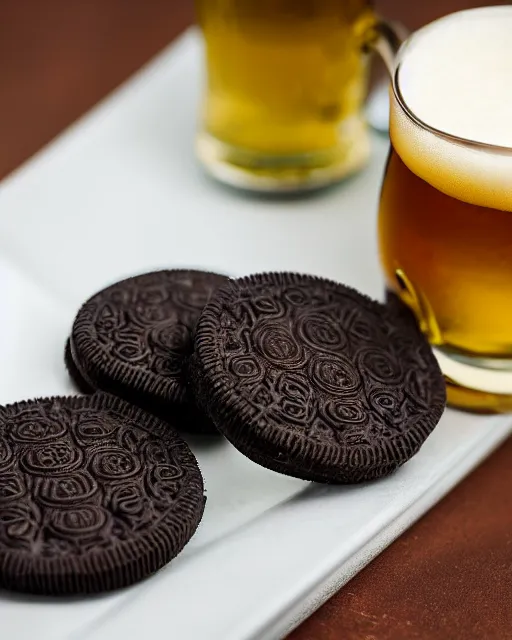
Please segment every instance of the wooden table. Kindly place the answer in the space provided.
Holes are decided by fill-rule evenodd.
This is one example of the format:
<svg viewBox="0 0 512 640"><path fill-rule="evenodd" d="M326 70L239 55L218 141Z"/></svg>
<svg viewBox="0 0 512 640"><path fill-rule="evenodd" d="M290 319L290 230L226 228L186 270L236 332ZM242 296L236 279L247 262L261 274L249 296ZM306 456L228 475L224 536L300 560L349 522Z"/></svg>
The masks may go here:
<svg viewBox="0 0 512 640"><path fill-rule="evenodd" d="M290 640L512 640L512 444L512 439L415 526L405 534L290 636ZM0 0L0 178L8 174L142 65L180 33L193 19L192 0ZM408 0L380 0L377 4L381 14L400 20L413 29L447 12L486 3L461 0L435 0L425 3Z"/></svg>

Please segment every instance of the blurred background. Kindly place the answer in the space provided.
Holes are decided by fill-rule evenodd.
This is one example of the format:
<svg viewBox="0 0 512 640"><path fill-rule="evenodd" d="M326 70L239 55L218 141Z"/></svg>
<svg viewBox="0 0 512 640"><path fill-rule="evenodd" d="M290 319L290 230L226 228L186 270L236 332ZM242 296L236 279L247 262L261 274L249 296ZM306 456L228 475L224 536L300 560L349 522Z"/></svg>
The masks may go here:
<svg viewBox="0 0 512 640"><path fill-rule="evenodd" d="M0 0L0 179L20 164L129 76L176 37L193 19L193 0L89 0L85 2L62 0ZM510 4L496 0L487 3L470 0L431 0L427 2L416 2L412 0L376 0L376 8L383 16L400 21L412 30L440 16L457 10L489 4Z"/></svg>

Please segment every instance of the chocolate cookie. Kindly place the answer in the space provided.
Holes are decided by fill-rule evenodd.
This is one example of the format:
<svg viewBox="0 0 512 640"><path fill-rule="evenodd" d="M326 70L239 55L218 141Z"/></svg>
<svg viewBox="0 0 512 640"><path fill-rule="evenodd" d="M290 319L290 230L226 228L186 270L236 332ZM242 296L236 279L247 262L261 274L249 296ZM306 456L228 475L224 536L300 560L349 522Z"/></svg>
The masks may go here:
<svg viewBox="0 0 512 640"><path fill-rule="evenodd" d="M425 339L407 324L403 324L382 305L345 286L313 277L284 273L255 276L231 282L220 290L204 309L196 330L194 354L190 363L190 378L199 402L223 434L244 454L261 465L279 472L313 481L351 483L374 479L391 473L416 454L441 417L445 404L445 384L438 365Z"/></svg>
<svg viewBox="0 0 512 640"><path fill-rule="evenodd" d="M206 432L214 430L210 422L194 410L194 405L187 392L183 374L183 363L192 351L192 336L200 312L214 291L228 280L224 276L199 271L169 270L145 274L124 280L97 293L82 306L75 319L66 349L65 360L70 374L80 390L87 392L99 389L119 396L165 419L176 420L176 413L181 413L180 425L192 431Z"/></svg>
<svg viewBox="0 0 512 640"><path fill-rule="evenodd" d="M177 433L161 420L106 394L98 393L91 396L37 400L0 407L0 588L36 594L57 595L96 593L128 586L156 572L179 553L194 533L202 516L204 505L202 477L193 454Z"/></svg>

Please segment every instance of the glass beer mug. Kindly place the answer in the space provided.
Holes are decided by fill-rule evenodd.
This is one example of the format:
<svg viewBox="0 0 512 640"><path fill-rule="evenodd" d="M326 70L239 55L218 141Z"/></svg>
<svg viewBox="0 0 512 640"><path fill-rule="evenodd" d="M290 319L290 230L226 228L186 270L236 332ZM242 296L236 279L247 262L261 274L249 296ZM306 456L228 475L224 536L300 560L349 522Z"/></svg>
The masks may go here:
<svg viewBox="0 0 512 640"><path fill-rule="evenodd" d="M449 403L462 408L484 412L512 410L512 6L474 9L450 15L420 29L403 44L395 61L385 41L379 42L393 71L390 122L391 149L382 188L379 218L380 253L388 286L413 310L420 325L432 345L447 379Z"/></svg>
<svg viewBox="0 0 512 640"><path fill-rule="evenodd" d="M313 188L336 181L362 168L370 157L370 142L362 108L366 96L368 56L364 49L376 19L369 0L196 0L197 16L205 39L207 83L204 99L201 127L197 139L197 154L207 171L222 181L244 188L275 191Z"/></svg>

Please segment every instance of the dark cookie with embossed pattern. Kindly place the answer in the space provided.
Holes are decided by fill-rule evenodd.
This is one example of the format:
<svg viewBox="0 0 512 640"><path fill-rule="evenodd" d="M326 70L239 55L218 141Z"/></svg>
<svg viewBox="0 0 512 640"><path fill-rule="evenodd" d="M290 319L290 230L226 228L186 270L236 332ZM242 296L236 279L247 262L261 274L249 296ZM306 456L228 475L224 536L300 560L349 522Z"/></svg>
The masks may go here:
<svg viewBox="0 0 512 640"><path fill-rule="evenodd" d="M126 587L151 575L173 559L192 537L201 519L204 507L203 482L195 457L180 436L163 421L110 395L98 393L91 396L43 399L0 407L0 588L36 594L57 595L96 593Z"/></svg>
<svg viewBox="0 0 512 640"><path fill-rule="evenodd" d="M343 285L313 277L282 273L261 275L230 282L218 292L203 311L196 330L194 354L190 362L190 379L200 404L223 434L244 454L261 465L279 472L313 481L351 483L375 479L391 473L415 455L440 419L445 405L445 384L440 370L428 344L418 331L387 311L386 307Z"/></svg>
<svg viewBox="0 0 512 640"><path fill-rule="evenodd" d="M69 372L80 390L87 392L97 389L117 395L161 417L179 423L176 416L180 413L179 426L183 429L198 432L215 432L213 425L195 410L194 403L188 394L183 374L183 364L192 351L192 337L200 312L215 290L227 281L227 277L202 271L168 270L145 274L124 280L101 291L88 300L80 309L74 322L70 338L66 346L65 361Z"/></svg>

